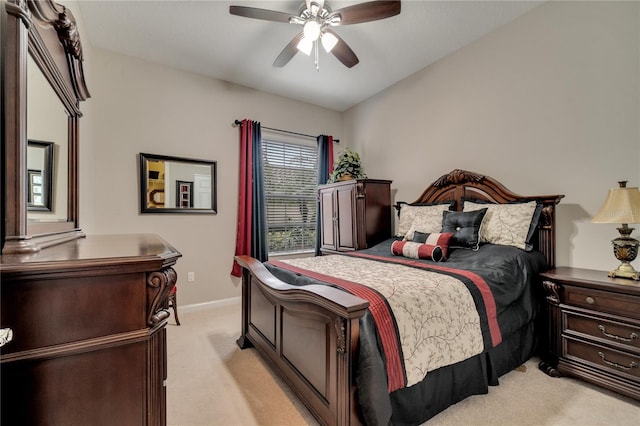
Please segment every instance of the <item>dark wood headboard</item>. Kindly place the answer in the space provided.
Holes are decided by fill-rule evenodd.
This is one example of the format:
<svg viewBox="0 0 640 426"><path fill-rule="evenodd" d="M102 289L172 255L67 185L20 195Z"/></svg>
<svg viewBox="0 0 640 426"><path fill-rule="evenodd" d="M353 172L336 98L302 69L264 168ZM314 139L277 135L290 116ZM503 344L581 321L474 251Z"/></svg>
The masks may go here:
<svg viewBox="0 0 640 426"><path fill-rule="evenodd" d="M462 210L465 200L469 201L478 200L500 204L515 202L522 202L535 201L543 205L542 211L538 226L538 235L534 242L535 248L544 254L550 268L555 267L555 207L565 195L552 195L524 196L511 191L498 181L488 176L473 172L460 169L456 169L442 176L428 186L419 198L412 203L432 203L448 201L455 201L455 210Z"/></svg>

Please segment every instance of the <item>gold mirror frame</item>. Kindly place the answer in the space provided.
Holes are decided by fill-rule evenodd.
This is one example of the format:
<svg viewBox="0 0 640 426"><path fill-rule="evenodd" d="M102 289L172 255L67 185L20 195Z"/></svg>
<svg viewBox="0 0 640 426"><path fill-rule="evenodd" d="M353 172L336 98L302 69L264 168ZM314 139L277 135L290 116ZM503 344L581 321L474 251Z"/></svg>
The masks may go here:
<svg viewBox="0 0 640 426"><path fill-rule="evenodd" d="M4 128L2 132L4 154L2 196L2 254L37 252L46 247L85 236L79 228L78 199L78 149L79 135L78 122L82 115L78 103L90 97L84 77L82 48L74 17L69 9L51 0L11 0L0 3L2 72L4 87L1 100ZM34 222L27 219L28 194L27 181L27 58L29 54L33 59L58 96L67 114L68 142L68 192L66 220L49 222L43 221Z"/></svg>

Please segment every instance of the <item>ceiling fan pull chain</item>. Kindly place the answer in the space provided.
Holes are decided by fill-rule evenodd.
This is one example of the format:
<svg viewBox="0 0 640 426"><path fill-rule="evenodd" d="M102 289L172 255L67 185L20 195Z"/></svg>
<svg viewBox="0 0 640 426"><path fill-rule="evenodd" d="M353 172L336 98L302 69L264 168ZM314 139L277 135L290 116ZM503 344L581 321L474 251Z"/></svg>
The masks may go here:
<svg viewBox="0 0 640 426"><path fill-rule="evenodd" d="M315 47L315 59L316 71L319 72L319 56L318 41L317 39L314 43Z"/></svg>

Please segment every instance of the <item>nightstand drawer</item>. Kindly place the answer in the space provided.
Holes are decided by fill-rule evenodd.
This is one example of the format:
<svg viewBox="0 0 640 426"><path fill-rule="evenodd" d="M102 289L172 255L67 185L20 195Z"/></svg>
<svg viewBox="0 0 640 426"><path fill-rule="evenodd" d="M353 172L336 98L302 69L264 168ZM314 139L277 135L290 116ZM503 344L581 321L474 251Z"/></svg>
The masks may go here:
<svg viewBox="0 0 640 426"><path fill-rule="evenodd" d="M619 345L621 349L640 352L640 326L623 323L616 321L602 319L583 315L571 312L564 312L564 332L570 334L576 333L592 337L603 342L610 342L614 344Z"/></svg>
<svg viewBox="0 0 640 426"><path fill-rule="evenodd" d="M640 298L632 296L577 287L567 285L564 288L564 298L563 303L596 311L603 312L640 319L640 311L637 306L640 306Z"/></svg>
<svg viewBox="0 0 640 426"><path fill-rule="evenodd" d="M640 382L640 356L636 356L599 345L594 345L569 338L563 338L563 348L564 355L568 358L577 358L595 366L602 370L606 370L635 380Z"/></svg>

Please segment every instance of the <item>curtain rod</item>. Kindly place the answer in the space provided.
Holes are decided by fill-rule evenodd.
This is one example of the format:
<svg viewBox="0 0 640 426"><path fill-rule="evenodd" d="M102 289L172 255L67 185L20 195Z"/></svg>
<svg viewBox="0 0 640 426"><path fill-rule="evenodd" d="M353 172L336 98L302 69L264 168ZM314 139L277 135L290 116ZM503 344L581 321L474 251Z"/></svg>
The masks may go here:
<svg viewBox="0 0 640 426"><path fill-rule="evenodd" d="M299 136L311 138L315 140L317 139L317 136L314 136L296 132L279 129L263 126L261 126L261 128L269 130L283 133L296 135ZM241 121L236 119L232 124L232 127L237 127L241 125ZM333 142L337 143L341 142L338 139L333 138Z"/></svg>

